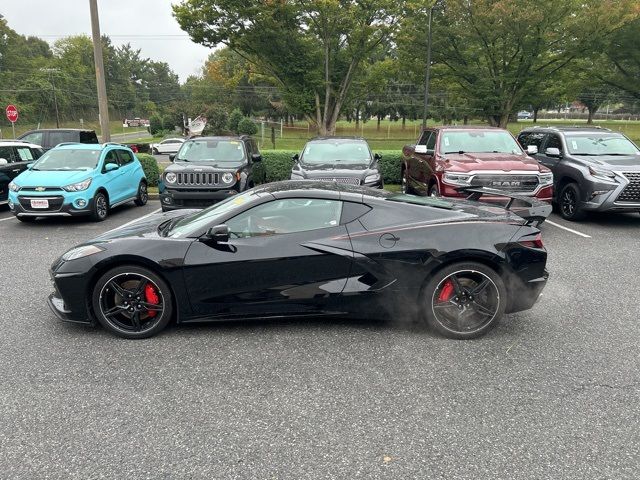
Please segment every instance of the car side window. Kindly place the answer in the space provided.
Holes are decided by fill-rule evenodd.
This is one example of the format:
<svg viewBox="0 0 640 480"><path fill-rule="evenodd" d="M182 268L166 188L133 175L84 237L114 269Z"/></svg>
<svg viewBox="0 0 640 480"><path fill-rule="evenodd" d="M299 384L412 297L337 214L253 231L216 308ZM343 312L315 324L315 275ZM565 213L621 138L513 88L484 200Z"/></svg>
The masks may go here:
<svg viewBox="0 0 640 480"><path fill-rule="evenodd" d="M424 131L421 136L418 142L418 145L424 145L426 146L432 135L432 132L430 131Z"/></svg>
<svg viewBox="0 0 640 480"><path fill-rule="evenodd" d="M74 132L57 131L53 131L49 133L49 142L51 146L55 146L61 143L70 142L78 142L78 135Z"/></svg>
<svg viewBox="0 0 640 480"><path fill-rule="evenodd" d="M116 150L110 150L110 151L106 153L104 163L105 166L110 163L114 164L119 165L119 162L117 154L116 155Z"/></svg>
<svg viewBox="0 0 640 480"><path fill-rule="evenodd" d="M253 151L252 146L250 141L246 141L245 143L244 141L245 149L246 147L247 156L250 160L252 157Z"/></svg>
<svg viewBox="0 0 640 480"><path fill-rule="evenodd" d="M545 149L552 148L558 148L561 154L563 151L563 149L561 140L559 136L554 134L550 134L546 144Z"/></svg>
<svg viewBox="0 0 640 480"><path fill-rule="evenodd" d="M255 140L251 140L251 144L253 149L253 153L259 153L259 150L257 144Z"/></svg>
<svg viewBox="0 0 640 480"><path fill-rule="evenodd" d="M336 200L301 198L275 200L259 205L234 217L226 222L232 238L244 238L301 232L334 227L339 225L343 202Z"/></svg>
<svg viewBox="0 0 640 480"><path fill-rule="evenodd" d="M518 136L518 140L521 146L525 149L531 145L537 146L540 151L541 145L544 139L545 134L541 132L526 132L522 133Z"/></svg>
<svg viewBox="0 0 640 480"><path fill-rule="evenodd" d="M35 132L22 137L22 139L21 140L25 142L32 143L38 145L42 145L43 141L43 132Z"/></svg>
<svg viewBox="0 0 640 480"><path fill-rule="evenodd" d="M120 164L123 166L133 162L133 155L129 152L125 150L117 150L118 155L120 160Z"/></svg>
<svg viewBox="0 0 640 480"><path fill-rule="evenodd" d="M22 162L35 160L38 156L34 156L34 152L31 148L27 147L16 147L16 149L18 156L17 161L22 161Z"/></svg>
<svg viewBox="0 0 640 480"><path fill-rule="evenodd" d="M14 161L13 147L6 146L4 147L0 147L0 158L4 159L9 163L13 163Z"/></svg>
<svg viewBox="0 0 640 480"><path fill-rule="evenodd" d="M436 134L435 132L431 134L428 140L427 139L426 147L428 151L432 151L435 149L436 139Z"/></svg>

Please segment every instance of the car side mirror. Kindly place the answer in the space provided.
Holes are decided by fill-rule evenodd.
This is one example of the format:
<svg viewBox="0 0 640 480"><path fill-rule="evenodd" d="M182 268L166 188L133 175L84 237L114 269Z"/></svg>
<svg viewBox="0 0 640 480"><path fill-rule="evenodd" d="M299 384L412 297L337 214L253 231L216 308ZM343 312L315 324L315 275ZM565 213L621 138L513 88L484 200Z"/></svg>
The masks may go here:
<svg viewBox="0 0 640 480"><path fill-rule="evenodd" d="M297 163L298 161L299 163L299 154L295 153L297 154L295 154L291 157L293 161Z"/></svg>
<svg viewBox="0 0 640 480"><path fill-rule="evenodd" d="M176 161L175 160L176 154L170 154L169 156L169 160L172 162Z"/></svg>
<svg viewBox="0 0 640 480"><path fill-rule="evenodd" d="M427 154L428 152L426 145L416 145L414 149L414 153L419 154Z"/></svg>
<svg viewBox="0 0 640 480"><path fill-rule="evenodd" d="M259 162L263 159L262 158L261 154L257 153L253 153L255 154L252 154L252 161L255 162Z"/></svg>
<svg viewBox="0 0 640 480"><path fill-rule="evenodd" d="M105 172L108 172L113 171L119 169L119 165L118 165L114 163L107 163L105 166Z"/></svg>
<svg viewBox="0 0 640 480"><path fill-rule="evenodd" d="M8 161L4 158L0 158L0 165L4 165L8 164Z"/></svg>
<svg viewBox="0 0 640 480"><path fill-rule="evenodd" d="M556 158L560 158L561 157L561 153L559 149L554 147L550 147L552 148L548 148L545 150L545 154L550 157Z"/></svg>
<svg viewBox="0 0 640 480"><path fill-rule="evenodd" d="M206 239L210 240L216 243L224 243L228 242L230 234L228 225L218 225L213 227L212 227L207 231L205 235Z"/></svg>
<svg viewBox="0 0 640 480"><path fill-rule="evenodd" d="M378 161L382 159L382 157L379 153L375 153L374 156L374 160Z"/></svg>
<svg viewBox="0 0 640 480"><path fill-rule="evenodd" d="M526 153L529 155L534 155L538 153L538 147L535 145L528 145L526 149Z"/></svg>
<svg viewBox="0 0 640 480"><path fill-rule="evenodd" d="M26 167L26 168L30 170L31 169L32 169L35 163L36 162L31 162L27 164Z"/></svg>

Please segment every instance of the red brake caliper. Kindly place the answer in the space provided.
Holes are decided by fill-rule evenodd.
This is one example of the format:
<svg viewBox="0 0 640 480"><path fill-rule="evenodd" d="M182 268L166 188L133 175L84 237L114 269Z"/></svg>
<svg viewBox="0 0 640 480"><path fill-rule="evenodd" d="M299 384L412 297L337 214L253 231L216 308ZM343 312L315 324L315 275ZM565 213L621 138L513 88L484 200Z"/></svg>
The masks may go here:
<svg viewBox="0 0 640 480"><path fill-rule="evenodd" d="M449 301L452 296L453 296L455 288L454 287L453 282L449 279L447 279L444 284L442 288L438 297L439 302L444 302Z"/></svg>
<svg viewBox="0 0 640 480"><path fill-rule="evenodd" d="M160 300L158 293L155 287L151 284L147 284L144 289L145 301L148 303L155 305L159 304ZM148 310L147 313L149 317L155 317L158 311L152 310Z"/></svg>

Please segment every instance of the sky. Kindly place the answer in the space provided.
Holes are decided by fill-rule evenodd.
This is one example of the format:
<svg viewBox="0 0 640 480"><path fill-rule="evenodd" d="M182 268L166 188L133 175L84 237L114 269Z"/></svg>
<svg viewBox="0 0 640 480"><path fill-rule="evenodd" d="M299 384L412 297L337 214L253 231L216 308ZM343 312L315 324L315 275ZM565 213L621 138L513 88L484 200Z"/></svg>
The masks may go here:
<svg viewBox="0 0 640 480"><path fill-rule="evenodd" d="M193 43L181 29L172 15L171 4L180 2L176 0L98 0L101 33L110 36L114 46L129 43L135 48L141 50L142 56L158 61L166 61L183 82L189 75L200 73L200 68L211 51L209 48ZM71 35L84 34L91 35L89 0L0 0L0 14L4 16L10 28L23 35L35 35L51 43L60 38Z"/></svg>

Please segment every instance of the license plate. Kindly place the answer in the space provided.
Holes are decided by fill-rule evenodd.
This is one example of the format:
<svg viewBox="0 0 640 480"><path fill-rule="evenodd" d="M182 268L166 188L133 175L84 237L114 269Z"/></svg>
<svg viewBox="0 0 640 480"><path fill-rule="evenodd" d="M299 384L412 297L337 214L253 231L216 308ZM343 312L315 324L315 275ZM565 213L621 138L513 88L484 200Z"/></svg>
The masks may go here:
<svg viewBox="0 0 640 480"><path fill-rule="evenodd" d="M46 199L32 199L30 200L31 208L38 209L44 209L49 208L49 201Z"/></svg>

